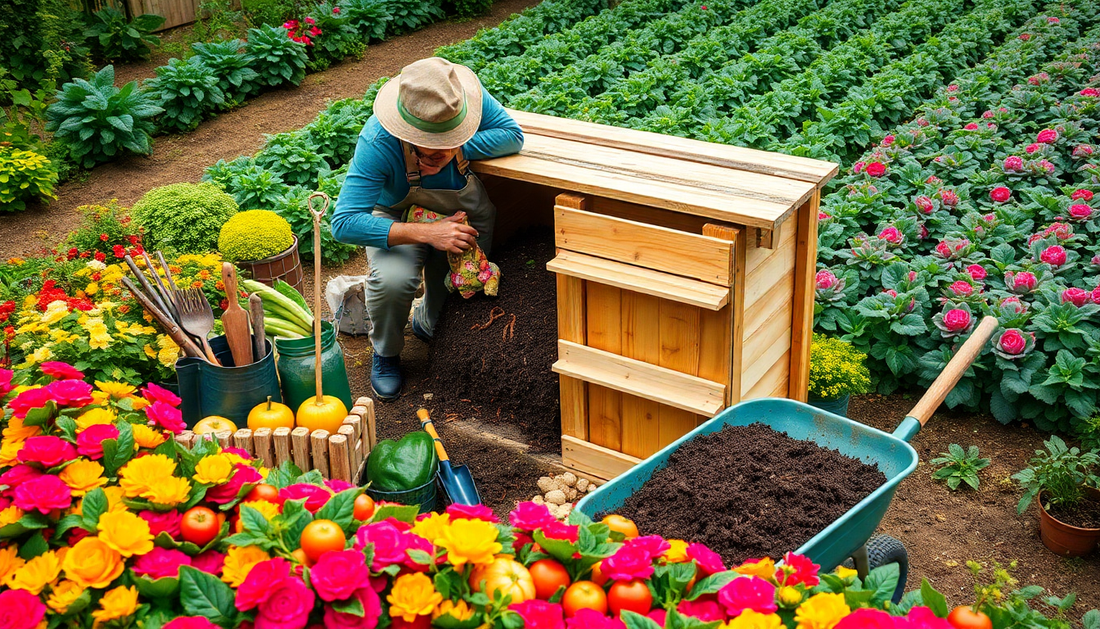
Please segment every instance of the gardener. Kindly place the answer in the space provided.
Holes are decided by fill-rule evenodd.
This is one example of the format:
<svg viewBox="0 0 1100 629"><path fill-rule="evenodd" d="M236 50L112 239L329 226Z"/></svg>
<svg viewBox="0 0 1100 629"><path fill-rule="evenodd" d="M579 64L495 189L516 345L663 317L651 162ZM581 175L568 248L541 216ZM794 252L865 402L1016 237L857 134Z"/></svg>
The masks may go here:
<svg viewBox="0 0 1100 629"><path fill-rule="evenodd" d="M423 302L412 315L411 330L420 340L429 341L446 297L444 279L448 269L446 252L461 253L477 244L489 251L496 211L480 181L470 169L467 159L485 159L519 152L523 142L522 130L495 98L483 90L476 75L466 67L433 57L411 64L379 90L374 105L374 114L363 128L332 219L332 235L339 241L366 247L370 268L367 289L367 309L373 325L370 337L374 348L370 382L379 399L394 400L401 390L400 355L404 342L404 327L423 273L425 290ZM413 204L450 216L436 223L408 224L401 222L402 213Z"/></svg>

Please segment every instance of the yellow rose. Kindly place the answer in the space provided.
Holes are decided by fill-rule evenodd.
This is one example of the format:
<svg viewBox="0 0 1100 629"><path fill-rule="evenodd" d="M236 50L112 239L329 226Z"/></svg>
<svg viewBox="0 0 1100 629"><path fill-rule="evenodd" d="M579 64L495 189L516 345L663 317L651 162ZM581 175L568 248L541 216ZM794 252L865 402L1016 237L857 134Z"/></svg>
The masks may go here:
<svg viewBox="0 0 1100 629"><path fill-rule="evenodd" d="M436 607L442 600L442 595L435 590L432 579L420 572L403 575L397 578L387 600L390 604L390 615L394 618L400 617L406 622L414 622L418 616L431 614Z"/></svg>
<svg viewBox="0 0 1100 629"><path fill-rule="evenodd" d="M225 557L221 579L235 589L239 587L245 580L249 572L256 564L270 559L268 553L256 546L230 546Z"/></svg>
<svg viewBox="0 0 1100 629"><path fill-rule="evenodd" d="M68 609L83 593L85 589L73 581L69 580L63 580L53 588L47 600L47 604L56 614L64 614Z"/></svg>
<svg viewBox="0 0 1100 629"><path fill-rule="evenodd" d="M774 582L776 570L774 561L768 557L752 562L747 562L735 568L734 571L745 576L756 576Z"/></svg>
<svg viewBox="0 0 1100 629"><path fill-rule="evenodd" d="M678 539L669 539L670 548L663 555L667 563L685 563L691 560L687 553L688 542Z"/></svg>
<svg viewBox="0 0 1100 629"><path fill-rule="evenodd" d="M165 455L159 453L130 460L119 472L119 485L127 497L134 498L139 497L167 479L173 477L176 467L176 463Z"/></svg>
<svg viewBox="0 0 1100 629"><path fill-rule="evenodd" d="M69 309L67 303L62 300L56 300L47 305L47 310L40 316L40 322L46 325L52 325L69 314Z"/></svg>
<svg viewBox="0 0 1100 629"><path fill-rule="evenodd" d="M147 521L130 511L110 512L101 515L98 524L98 538L125 557L140 556L149 553L153 548L153 538Z"/></svg>
<svg viewBox="0 0 1100 629"><path fill-rule="evenodd" d="M458 569L468 563L479 565L491 563L495 555L501 551L502 546L497 540L499 531L493 524L482 520L470 519L459 519L445 527L442 535L434 544L447 550L447 560Z"/></svg>
<svg viewBox="0 0 1100 629"><path fill-rule="evenodd" d="M782 625L782 621L776 613L762 614L750 609L746 609L738 616L722 626L725 629L779 629Z"/></svg>
<svg viewBox="0 0 1100 629"><path fill-rule="evenodd" d="M96 381L95 383L97 390L92 393L93 400L100 404L105 399L120 400L130 396L137 390L135 386L126 383L118 382L104 382Z"/></svg>
<svg viewBox="0 0 1100 629"><path fill-rule="evenodd" d="M159 335L157 338L157 345L161 348L157 354L157 358L160 363L166 366L173 366L180 355L180 348L171 338L166 335Z"/></svg>
<svg viewBox="0 0 1100 629"><path fill-rule="evenodd" d="M158 355L157 351L149 344L145 344L143 348L145 355L151 359L157 359Z"/></svg>
<svg viewBox="0 0 1100 629"><path fill-rule="evenodd" d="M782 586L778 592L778 597L780 604L787 608L793 608L800 604L803 598L803 593L797 588L790 586Z"/></svg>
<svg viewBox="0 0 1100 629"><path fill-rule="evenodd" d="M95 626L99 627L103 623L132 616L138 609L138 592L135 586L119 586L107 592L100 601L100 609L92 612L92 616L95 620Z"/></svg>
<svg viewBox="0 0 1100 629"><path fill-rule="evenodd" d="M0 511L0 528L4 527L19 521L23 516L22 510L12 504L10 506Z"/></svg>
<svg viewBox="0 0 1100 629"><path fill-rule="evenodd" d="M839 578L843 579L847 579L858 575L858 571L854 569L843 566L838 566L834 572Z"/></svg>
<svg viewBox="0 0 1100 629"><path fill-rule="evenodd" d="M13 466L19 463L17 456L24 444L24 440L18 440L3 438L0 442L0 468Z"/></svg>
<svg viewBox="0 0 1100 629"><path fill-rule="evenodd" d="M25 590L37 596L48 585L56 581L60 575L61 565L57 554L53 551L48 551L28 561L12 575L6 584L13 589L20 589Z"/></svg>
<svg viewBox="0 0 1100 629"><path fill-rule="evenodd" d="M823 593L812 596L798 607L795 613L795 620L797 624L797 629L831 629L844 617L849 614L851 610L845 602L843 594Z"/></svg>
<svg viewBox="0 0 1100 629"><path fill-rule="evenodd" d="M144 424L133 424L132 429L135 443L139 448L154 449L166 441L168 439L163 432Z"/></svg>
<svg viewBox="0 0 1100 629"><path fill-rule="evenodd" d="M113 410L105 408L93 408L79 415L76 420L77 429L76 432L79 433L94 425L99 425L112 424L118 416Z"/></svg>
<svg viewBox="0 0 1100 629"><path fill-rule="evenodd" d="M18 556L18 546L13 544L4 548L0 548L0 585L6 585L15 572L25 564L25 560Z"/></svg>
<svg viewBox="0 0 1100 629"><path fill-rule="evenodd" d="M32 365L50 360L52 357L52 353L48 347L41 347L33 352L27 361L28 365Z"/></svg>
<svg viewBox="0 0 1100 629"><path fill-rule="evenodd" d="M234 470L233 462L225 455L219 454L206 456L195 465L195 473L193 477L198 483L215 485L224 483L228 481Z"/></svg>
<svg viewBox="0 0 1100 629"><path fill-rule="evenodd" d="M72 496L83 496L94 489L106 485L109 480L103 476L104 467L97 462L85 459L79 459L63 469L58 476L72 491Z"/></svg>
<svg viewBox="0 0 1100 629"><path fill-rule="evenodd" d="M99 285L93 282L87 285L84 291L88 296L94 295L99 292Z"/></svg>
<svg viewBox="0 0 1100 629"><path fill-rule="evenodd" d="M81 587L88 588L104 589L115 579L121 575L125 567L120 554L97 537L85 537L73 546L65 556L62 565L67 577Z"/></svg>
<svg viewBox="0 0 1100 629"><path fill-rule="evenodd" d="M7 427L0 433L5 441L10 440L23 441L31 437L41 435L41 428L37 426L25 426L22 418L12 417L9 421Z"/></svg>
<svg viewBox="0 0 1100 629"><path fill-rule="evenodd" d="M432 512L425 518L416 522L411 530L411 532L434 544L444 535L444 530L449 526L451 522L449 514Z"/></svg>
<svg viewBox="0 0 1100 629"><path fill-rule="evenodd" d="M164 507L173 507L188 499L191 489L191 485L187 479L172 476L165 479L156 486L143 493L142 496L148 499L155 504Z"/></svg>
<svg viewBox="0 0 1100 629"><path fill-rule="evenodd" d="M449 599L445 599L433 610L432 615L433 620L445 615L453 618L458 621L464 621L470 619L474 615L475 610L467 605L465 601L459 600L457 604Z"/></svg>

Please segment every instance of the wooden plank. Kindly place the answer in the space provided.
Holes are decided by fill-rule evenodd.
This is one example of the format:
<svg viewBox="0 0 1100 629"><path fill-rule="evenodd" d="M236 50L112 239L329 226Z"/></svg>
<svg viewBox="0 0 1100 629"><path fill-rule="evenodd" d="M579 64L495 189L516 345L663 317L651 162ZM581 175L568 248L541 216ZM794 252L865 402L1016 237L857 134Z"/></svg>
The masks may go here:
<svg viewBox="0 0 1100 629"><path fill-rule="evenodd" d="M585 288L586 336L588 346L614 354L621 353L621 289L587 281ZM595 444L621 451L621 395L620 391L589 385L587 389L588 401L588 422L589 440ZM559 361L564 357L560 350L563 341L559 341ZM565 373L576 378L576 374Z"/></svg>
<svg viewBox="0 0 1100 629"><path fill-rule="evenodd" d="M689 412L712 416L724 406L724 385L680 372L565 341L559 341L559 360L552 366L555 372L584 380L591 383L666 404Z"/></svg>
<svg viewBox="0 0 1100 629"><path fill-rule="evenodd" d="M665 300L661 300L659 312L660 365L680 373L698 375L701 347L701 309ZM673 405L663 404L660 409L658 439L662 448L697 426L697 419L688 409L678 408ZM725 403L725 386L722 382L722 405Z"/></svg>
<svg viewBox="0 0 1100 629"><path fill-rule="evenodd" d="M273 448L272 433L272 428L258 428L254 433L254 442L255 454L263 463L265 467L272 468L277 466Z"/></svg>
<svg viewBox="0 0 1100 629"><path fill-rule="evenodd" d="M560 251L558 255L546 265L548 270L559 274L558 292L559 296L559 338L565 338L561 333L562 328L560 296L563 290L561 280L562 276L585 280L683 303L709 310L719 310L729 301L729 289L697 280L675 276L665 273L571 251Z"/></svg>
<svg viewBox="0 0 1100 629"><path fill-rule="evenodd" d="M232 441L233 446L244 450L250 454L255 454L253 443L253 432L247 428L242 428L233 433Z"/></svg>
<svg viewBox="0 0 1100 629"><path fill-rule="evenodd" d="M321 429L315 429L309 436L309 445L313 468L319 471L326 478L332 478L328 462L328 447L329 431Z"/></svg>
<svg viewBox="0 0 1100 629"><path fill-rule="evenodd" d="M328 438L327 443L328 450L327 452L330 465L330 478L341 480L348 482L352 482L352 469L349 445L346 436L341 434L336 434Z"/></svg>
<svg viewBox="0 0 1100 629"><path fill-rule="evenodd" d="M295 464L304 472L314 469L310 453L310 432L308 428L302 427L297 427L290 431L291 453Z"/></svg>
<svg viewBox="0 0 1100 629"><path fill-rule="evenodd" d="M275 457L275 465L280 466L285 462L292 461L291 429L284 427L274 429L272 438Z"/></svg>
<svg viewBox="0 0 1100 629"><path fill-rule="evenodd" d="M703 227L703 234L732 242L734 246L734 280L729 290L728 305L719 311L702 310L701 315L701 344L698 376L726 384L726 404L731 405L739 399L740 385L740 366L741 332L743 328L744 312L740 306L743 301L745 262L745 231L731 226L715 224L708 224Z"/></svg>
<svg viewBox="0 0 1100 629"><path fill-rule="evenodd" d="M790 351L788 350L778 357L775 361L763 374L754 385L744 392L743 399L748 400L763 397L787 397L787 388L789 384Z"/></svg>
<svg viewBox="0 0 1100 629"><path fill-rule="evenodd" d="M777 308L766 317L763 324L751 335L747 335L744 340L743 353L743 360L746 365L752 365L768 352L777 343L781 340L784 335L790 336L792 307L789 301L779 303Z"/></svg>
<svg viewBox="0 0 1100 629"><path fill-rule="evenodd" d="M558 338L582 344L586 344L585 283L581 278L557 274L557 291ZM587 388L585 382L564 376L559 378L559 394L562 434L585 440L589 440L589 426Z"/></svg>
<svg viewBox="0 0 1100 629"><path fill-rule="evenodd" d="M763 263L773 255L775 254L775 249L766 249L754 246L750 243L746 265L748 273L751 274ZM785 223L774 233L774 237L782 246L786 240L794 238L796 232L793 228Z"/></svg>
<svg viewBox="0 0 1100 629"><path fill-rule="evenodd" d="M742 392L745 393L752 390L757 385L782 357L788 353L790 349L791 334L789 328L780 335L777 341L767 348L760 358L752 362L745 362L744 372L742 376ZM785 366L784 370L790 369Z"/></svg>
<svg viewBox="0 0 1100 629"><path fill-rule="evenodd" d="M732 280L732 243L724 240L567 208L559 206L555 208L555 225L556 245L561 248L725 286L729 286Z"/></svg>
<svg viewBox="0 0 1100 629"><path fill-rule="evenodd" d="M819 204L821 192L819 188L810 200L799 208L795 223L798 231L796 248L797 256L795 268L793 312L789 393L791 398L805 402L808 398L808 387L814 307Z"/></svg>
<svg viewBox="0 0 1100 629"><path fill-rule="evenodd" d="M624 290L621 297L622 318L622 356L655 365L660 361L659 312L660 301L657 297ZM659 450L658 429L659 403L632 395L622 395L622 452L629 455L644 458Z"/></svg>
<svg viewBox="0 0 1100 629"><path fill-rule="evenodd" d="M590 196L588 200L588 205L585 209L592 212L664 227L690 233L701 234L704 225L711 222L706 218L659 208L645 206L604 197Z"/></svg>
<svg viewBox="0 0 1100 629"><path fill-rule="evenodd" d="M578 194L570 192L558 194L555 200L555 205L578 210L586 210L588 203L588 197Z"/></svg>
<svg viewBox="0 0 1100 629"><path fill-rule="evenodd" d="M562 435L562 461L565 466L578 471L586 475L590 475L605 480L609 480L627 471L632 467L640 463L640 459L585 441L570 436Z"/></svg>
<svg viewBox="0 0 1100 629"><path fill-rule="evenodd" d="M838 173L839 166L829 162L729 145L702 142L668 135L622 128L508 109L508 111L528 135L549 135L560 138L630 150L635 152L672 157L677 159L805 181L822 185Z"/></svg>
<svg viewBox="0 0 1100 629"><path fill-rule="evenodd" d="M775 250L774 254L755 269L750 269L747 273L744 302L746 311L750 311L756 307L757 302L770 292L776 289L776 285L779 280L787 276L796 263L796 252L793 238L787 244L783 244Z"/></svg>
<svg viewBox="0 0 1100 629"><path fill-rule="evenodd" d="M748 308L745 313L744 339L748 339L753 335L781 310L790 308L794 293L794 269L790 268L784 276L776 280L773 289L767 292Z"/></svg>

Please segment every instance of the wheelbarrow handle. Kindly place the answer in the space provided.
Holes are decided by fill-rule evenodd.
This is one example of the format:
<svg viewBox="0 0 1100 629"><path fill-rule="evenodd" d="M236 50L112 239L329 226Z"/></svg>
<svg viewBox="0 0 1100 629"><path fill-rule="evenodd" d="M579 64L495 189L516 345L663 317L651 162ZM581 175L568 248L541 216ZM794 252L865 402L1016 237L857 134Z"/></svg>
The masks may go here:
<svg viewBox="0 0 1100 629"><path fill-rule="evenodd" d="M979 356L999 324L996 317L988 316L983 318L978 326L948 363L940 374L910 412L908 417L917 420L922 427L924 426L974 361Z"/></svg>
<svg viewBox="0 0 1100 629"><path fill-rule="evenodd" d="M422 427L433 439L438 457L441 462L448 461L449 457L435 428L427 409L422 408L417 411L417 416L421 421Z"/></svg>

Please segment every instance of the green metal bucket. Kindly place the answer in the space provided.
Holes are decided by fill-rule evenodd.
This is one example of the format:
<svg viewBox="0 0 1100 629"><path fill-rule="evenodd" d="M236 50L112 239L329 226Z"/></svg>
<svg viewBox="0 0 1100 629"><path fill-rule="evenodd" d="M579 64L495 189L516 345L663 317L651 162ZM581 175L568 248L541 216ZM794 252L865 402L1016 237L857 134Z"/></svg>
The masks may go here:
<svg viewBox="0 0 1100 629"><path fill-rule="evenodd" d="M848 411L850 399L850 395L845 395L832 399L826 399L811 397L808 401L809 404L822 410L844 417L848 417Z"/></svg>
<svg viewBox="0 0 1100 629"><path fill-rule="evenodd" d="M304 401L315 395L315 341L313 336L296 339L276 338L275 347L278 358L278 375L281 382L284 401L290 408L296 411ZM328 322L321 322L321 366L323 381L324 394L338 397L349 410L353 404L342 348L338 342L335 328Z"/></svg>
<svg viewBox="0 0 1100 629"><path fill-rule="evenodd" d="M433 511L437 505L437 486L436 477L433 478L421 486L406 491L385 491L373 489L369 486L365 489L365 493L376 501L384 501L397 503L410 506L418 506L421 514Z"/></svg>

